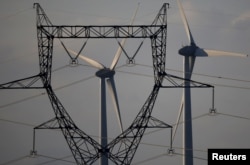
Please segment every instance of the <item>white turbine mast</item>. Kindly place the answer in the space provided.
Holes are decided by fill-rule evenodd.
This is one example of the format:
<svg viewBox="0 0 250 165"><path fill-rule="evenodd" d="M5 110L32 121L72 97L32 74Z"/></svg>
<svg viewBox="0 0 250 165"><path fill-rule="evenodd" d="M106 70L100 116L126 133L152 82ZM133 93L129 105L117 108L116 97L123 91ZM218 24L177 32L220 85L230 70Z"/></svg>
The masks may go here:
<svg viewBox="0 0 250 165"><path fill-rule="evenodd" d="M187 86L190 86L190 81L192 74L195 62L195 58L198 57L219 56L231 56L242 57L246 57L249 55L244 54L224 51L214 50L199 48L196 44L192 35L186 16L182 5L180 1L181 0L177 0L177 2L184 27L189 41L189 45L185 46L180 49L179 50L179 54L184 56L183 66L184 72L183 70L184 84L187 88L184 88L180 107L176 126L175 126L172 138L174 138L183 111L184 111L183 120L183 125L184 123L183 130L183 153L184 157L183 162L184 165L193 165L193 149L192 130L192 126L191 95L191 91L189 87Z"/></svg>

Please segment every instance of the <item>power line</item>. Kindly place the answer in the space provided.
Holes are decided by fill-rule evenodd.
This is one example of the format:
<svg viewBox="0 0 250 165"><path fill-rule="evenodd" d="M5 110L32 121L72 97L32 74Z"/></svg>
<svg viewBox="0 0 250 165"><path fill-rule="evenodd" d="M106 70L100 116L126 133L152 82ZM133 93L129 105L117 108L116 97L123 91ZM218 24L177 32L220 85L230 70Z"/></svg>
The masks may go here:
<svg viewBox="0 0 250 165"><path fill-rule="evenodd" d="M64 159L72 157L72 155L65 156L60 158L57 158L49 156L38 154L37 156L46 158L53 159L42 163L36 164L39 165L43 165L55 162L56 161L61 161L66 162L71 164L75 164L75 162L73 161L66 160Z"/></svg>
<svg viewBox="0 0 250 165"><path fill-rule="evenodd" d="M33 99L39 97L46 94L44 93L46 92L42 92L42 93L37 94L24 98L10 103L6 104L0 106L0 109L5 108L9 106L10 106L20 103ZM52 72L55 72L63 69L67 67L68 67L68 65L64 65L64 66L59 67L53 70ZM60 86L58 90L60 90L61 87ZM77 81L78 83L80 82L78 81Z"/></svg>
<svg viewBox="0 0 250 165"><path fill-rule="evenodd" d="M2 118L0 118L0 121L6 122L14 124L26 126L31 127L35 127L35 125L27 123L16 121Z"/></svg>
<svg viewBox="0 0 250 165"><path fill-rule="evenodd" d="M157 155L147 159L141 161L135 162L137 163L132 163L132 165L137 165L145 163L153 160L158 159L164 156L169 156L171 155L169 155L167 154L169 153L164 153ZM193 156L192 158L201 160L206 161L208 160L206 158L196 157L198 156ZM182 156L182 157L185 155L177 152L174 152L173 155L172 154L171 156L177 155Z"/></svg>
<svg viewBox="0 0 250 165"><path fill-rule="evenodd" d="M27 97L13 102L5 104L0 106L0 109L5 108L9 106L10 106L24 102L28 100L30 100L36 98L45 94L44 92L39 94L38 94Z"/></svg>
<svg viewBox="0 0 250 165"><path fill-rule="evenodd" d="M25 159L28 158L36 159L37 157L41 157L49 159L52 159L35 165L43 165L55 162L56 161L60 161L72 164L76 164L75 163L74 161L64 160L73 156L71 155L66 156L59 158L57 158L49 156L39 154L33 157L29 155L23 156L22 157L11 160L2 164L0 164L1 165L10 165L14 163L16 163Z"/></svg>
<svg viewBox="0 0 250 165"><path fill-rule="evenodd" d="M35 128L33 127L37 126L32 124L16 121L7 119L0 118L0 121L6 122L14 124L26 126ZM166 148L171 147L169 146L156 144L150 143L148 143L143 142L140 144L145 145L157 147ZM92 137L96 138L100 138L99 136L95 135L89 135ZM197 151L204 152L204 150L193 149L195 150L193 151ZM181 149L183 148L174 147L173 148L177 149ZM113 138L109 138L107 139L113 140ZM156 130L159 131L163 129L161 129ZM54 129L53 131L55 131Z"/></svg>
<svg viewBox="0 0 250 165"><path fill-rule="evenodd" d="M44 92L39 94L30 96L23 99L18 100L10 103L6 104L0 106L0 109L16 104L32 99L41 96L45 94ZM89 76L91 77L84 78L77 81L75 81L71 83L61 86L57 88L54 89L56 90L60 90L82 82L90 79L96 76ZM212 83L212 85L224 87L233 88L245 89L250 90L250 87L237 86L231 85L220 84ZM249 80L233 79L234 78L212 76L210 75L201 74L193 73L202 76L206 76L215 78L226 79L230 79L235 81L250 82ZM132 72L126 71L117 70L117 72L125 73L127 74L131 74L139 76L150 77L154 77L151 75L145 74ZM60 70L68 66L68 65L57 68L58 69L53 70L53 72L56 71ZM153 67L148 65L142 64L135 64L141 66L148 67L152 68ZM182 71L170 69L166 69L166 70L170 70L175 71L182 72ZM127 65L123 65L118 68L120 68ZM83 66L87 66L89 65L85 65Z"/></svg>
<svg viewBox="0 0 250 165"><path fill-rule="evenodd" d="M192 121L206 116L210 113L206 113L201 115L200 115L192 118ZM156 130L145 133L145 135L147 135L160 131L165 130L162 128L158 129L156 129ZM172 126L179 125L184 123L182 120L181 122L173 124Z"/></svg>
<svg viewBox="0 0 250 165"><path fill-rule="evenodd" d="M142 145L152 146L155 147L166 148L166 149L171 147L166 145L155 144L149 143L141 142ZM207 150L198 149L194 149L194 148L191 150L198 152L207 152ZM182 147L172 146L173 149L185 149Z"/></svg>
<svg viewBox="0 0 250 165"><path fill-rule="evenodd" d="M239 119L246 120L250 120L250 118L242 116L235 115L224 113L217 112L213 115L219 114L217 115L222 115L232 117ZM192 121L206 116L211 116L211 114L209 113L204 113L206 114L202 114L198 116L192 118ZM159 129L145 133L145 135L147 135L160 131L165 130L161 128ZM181 121L181 122L173 124L172 126L183 124L183 121Z"/></svg>
<svg viewBox="0 0 250 165"><path fill-rule="evenodd" d="M91 76L86 78L85 78L71 83L57 88L55 89L58 90L74 85L87 80L95 76ZM153 76L145 74L131 72L125 71L117 71L119 72L129 74L133 74L139 76L149 77L153 77ZM11 121L6 119L0 119L1 120L7 122L11 122L17 124L28 126L35 126L33 125L24 123L15 121ZM50 162L61 160L62 162L64 158L56 158L45 156L43 157L47 157L53 159L53 160L48 161L41 164L41 165L43 164L52 163ZM217 113L219 114L237 118L250 120L249 118L233 115L221 113ZM143 161L137 162L137 164L140 164L144 162L162 157L164 155L159 155L145 160ZM33 96L20 100L14 103L19 103L33 98L36 96ZM152 145L160 147L165 147L167 146L151 144L147 143L142 143L145 145ZM240 81L249 82L246 80L241 80L229 78L225 78L223 79L228 79L236 81ZM207 115L208 114L204 114L199 116L198 116L192 119L193 120L200 118ZM53 70L56 71L60 70L66 67L68 66L63 66ZM200 74L198 75L205 76L216 78L223 78L221 77L217 77L206 75L202 75ZM204 160L207 160L202 158L196 157L193 158ZM12 161L10 161L8 162L18 161L22 159L20 158L21 159L16 159ZM35 97L37 97L45 94L43 93L40 94ZM178 123L176 124L181 124L182 122ZM144 135L149 134L151 133L147 133ZM220 86L224 86L226 85L222 85ZM72 164L72 161L68 161L71 162ZM228 87L227 85L226 87Z"/></svg>
<svg viewBox="0 0 250 165"><path fill-rule="evenodd" d="M229 114L217 112L218 113L214 113L217 114L227 116L236 118L246 120L250 120L250 118L248 117L241 116Z"/></svg>
<svg viewBox="0 0 250 165"><path fill-rule="evenodd" d="M209 74L197 73L194 72L191 74L195 75L207 77L221 79L230 80L242 82L250 82L250 80L246 80L233 78L220 76L208 75ZM184 71L175 69L167 68L164 70L177 72L182 73L184 73L182 72ZM142 66L150 68L151 68L153 67L149 65L136 63L136 65Z"/></svg>
<svg viewBox="0 0 250 165"><path fill-rule="evenodd" d="M58 89L58 90L61 89L65 88L69 86L71 86L75 84L79 83L79 81L75 81L77 82L74 82L65 86L63 86L59 88ZM139 74L134 73L135 75L139 75ZM247 89L243 87L241 87L244 89ZM143 74L140 75L141 77ZM133 74L133 73L129 73L132 74ZM153 158L156 159L158 158ZM82 82L81 80L80 82ZM84 81L85 81L85 80L84 79ZM228 86L227 85L227 87L228 87ZM231 87L232 87L232 86L231 85ZM231 114L231 116L232 116L232 115ZM161 156L160 155L160 157L161 157ZM147 160L148 160L148 159L147 158Z"/></svg>
<svg viewBox="0 0 250 165"><path fill-rule="evenodd" d="M56 161L62 161L70 163L74 163L74 162L66 160L63 160L70 157L71 156L65 156L60 158L56 158L48 156L42 155L37 155L39 156L49 158L54 160L47 161L39 164L37 165L42 165L50 163ZM164 153L144 160L133 164L134 165L142 164L143 163L147 162L151 160L157 159L168 154ZM26 123L0 118L1 121L8 122L20 125L29 126L35 127L34 126L34 125ZM249 120L250 120L250 118L245 117L241 116L234 115L223 113L216 113L219 114L236 118L240 119ZM30 156L24 156L7 162L0 165L8 165L15 162L22 160ZM143 143L143 142L140 144L146 145L158 147L162 147L166 148L170 146L167 146L163 145L148 143ZM209 115L207 112L206 114L204 114L197 116L192 119L193 120ZM208 160L206 159L199 157L193 156L193 158L201 160ZM148 135L157 131L160 131L164 129L158 129L158 130L147 133L144 134L147 135ZM198 149L193 149L193 151L204 152L208 152L203 150ZM178 147L173 147L173 149L182 149L184 148ZM174 152L174 154L184 156L183 154L178 153ZM184 122L179 122L181 123L177 123L177 124L181 124ZM96 135L95 137L97 137Z"/></svg>
<svg viewBox="0 0 250 165"><path fill-rule="evenodd" d="M233 85L227 85L223 84L211 83L211 85L217 86L230 88L234 88L243 89L250 90L250 87L237 86Z"/></svg>
<svg viewBox="0 0 250 165"><path fill-rule="evenodd" d="M194 156L191 158L202 160L207 161L207 159L195 156ZM182 156L184 156L184 154L175 152L174 154Z"/></svg>
<svg viewBox="0 0 250 165"><path fill-rule="evenodd" d="M13 163L15 163L24 159L28 158L30 156L28 155L24 156L23 156L9 161L2 164L0 165L9 165Z"/></svg>
<svg viewBox="0 0 250 165"><path fill-rule="evenodd" d="M157 159L167 155L166 153L162 153L164 154L157 155L147 159L134 163L130 164L132 165L136 165L143 164L143 163Z"/></svg>
<svg viewBox="0 0 250 165"><path fill-rule="evenodd" d="M31 127L35 127L35 125L27 123L17 121L1 118L0 119L1 121L6 122L12 123L15 124L27 126ZM237 119L250 120L250 118L236 115L229 114L216 112L216 114L221 115L237 118ZM191 120L195 120L206 116L211 116L211 114L210 113L206 113L201 115L191 118L193 119ZM170 146L168 146L155 144L147 143L141 143L145 145L149 145L157 147L163 147L165 148ZM154 131L151 131L144 134L147 135L160 131L165 130L163 129L158 129ZM95 135L91 135L89 136L98 138L100 137ZM183 124L183 121L175 124L173 124L173 126L177 124ZM194 151L197 151L204 152L204 150L199 150L195 149ZM108 139L112 139L114 138L110 138ZM178 148L181 149L183 148ZM177 148L176 146L175 148Z"/></svg>
<svg viewBox="0 0 250 165"><path fill-rule="evenodd" d="M20 10L8 15L2 16L1 15L0 20L3 20L8 19L15 16L25 12L29 10L34 10L32 9L34 8L30 7L28 8L27 8Z"/></svg>
<svg viewBox="0 0 250 165"><path fill-rule="evenodd" d="M43 92L41 93L27 97L13 102L6 104L0 106L0 109L5 108L12 105L24 102L28 100L30 100L34 98L36 98L40 96L45 95L45 92ZM96 76L90 76L85 78L84 78L73 82L62 86L58 87L54 89L56 91L72 86L80 83L95 77ZM63 66L56 69L51 72L54 72L60 70L68 66L68 65L64 66ZM126 65L123 65L116 68L120 68ZM84 64L83 66L85 66ZM86 66L88 66L87 64Z"/></svg>

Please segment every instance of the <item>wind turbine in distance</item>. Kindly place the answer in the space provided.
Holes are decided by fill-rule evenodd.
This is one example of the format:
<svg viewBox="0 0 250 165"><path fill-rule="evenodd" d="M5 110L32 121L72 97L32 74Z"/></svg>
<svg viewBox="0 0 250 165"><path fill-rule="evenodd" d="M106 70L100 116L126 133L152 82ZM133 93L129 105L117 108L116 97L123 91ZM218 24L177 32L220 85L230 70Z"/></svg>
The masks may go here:
<svg viewBox="0 0 250 165"><path fill-rule="evenodd" d="M183 109L184 109L183 122L183 146L184 150L183 156L184 154L183 164L186 165L193 165L193 151L192 124L191 103L191 91L189 87L190 85L190 81L192 74L195 62L196 57L220 56L229 56L246 57L249 55L239 53L229 52L216 50L204 49L197 46L192 35L188 22L181 3L180 0L177 0L178 5L180 13L185 29L188 39L190 44L179 49L179 54L183 56L184 56L183 66L184 72L183 70L184 84L185 88L184 89L178 117L177 119L177 123L174 130L173 136L172 139L175 135L176 131Z"/></svg>
<svg viewBox="0 0 250 165"><path fill-rule="evenodd" d="M124 38L119 45L119 47L117 51L109 68L108 68L101 63L95 60L81 54L80 55L81 51L77 53L72 50L69 49L69 52L75 55L89 64L94 67L98 69L98 70L95 75L100 78L100 130L100 143L102 147L106 147L108 143L107 128L107 122L106 101L106 82L113 101L116 113L121 131L122 133L123 131L123 126L120 111L117 94L114 77L115 73L115 68L118 62L120 57L123 50L122 48L123 48L126 42L126 38ZM104 152L103 154L105 155L101 157L100 165L106 165L108 164L108 160L107 155L106 157ZM134 21L139 7L139 2L138 5L134 14L131 20L130 25L132 25Z"/></svg>

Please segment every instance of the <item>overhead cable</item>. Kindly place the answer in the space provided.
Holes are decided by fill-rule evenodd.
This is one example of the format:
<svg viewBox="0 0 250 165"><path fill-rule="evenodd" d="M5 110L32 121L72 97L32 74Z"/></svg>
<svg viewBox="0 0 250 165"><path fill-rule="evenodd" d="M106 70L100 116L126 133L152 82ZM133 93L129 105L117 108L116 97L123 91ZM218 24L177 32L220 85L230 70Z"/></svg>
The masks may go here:
<svg viewBox="0 0 250 165"><path fill-rule="evenodd" d="M36 164L39 165L43 165L55 162L56 161L61 161L66 162L71 164L75 164L75 161L64 160L66 159L74 156L70 155L59 158L57 158L49 156L39 154L36 156L52 159L50 160L42 163Z"/></svg>
<svg viewBox="0 0 250 165"><path fill-rule="evenodd" d="M29 155L25 155L27 156L23 156L9 161L2 164L0 165L10 165L14 163L18 162L25 159L29 157Z"/></svg>
<svg viewBox="0 0 250 165"><path fill-rule="evenodd" d="M38 94L31 96L6 104L0 106L0 109L16 104L32 99L43 95L46 93L41 93L39 94ZM91 77L84 78L80 80L73 82L69 84L68 84L55 88L55 90L59 90L82 82L94 77L95 76L91 76ZM250 90L250 87L236 86L231 85L219 84L213 83L212 85L224 87L233 88L245 89ZM152 75L139 73L131 72L127 71L117 70L117 72L125 73L127 74L131 74L139 76L149 77L153 77ZM68 66L66 65L67 66L63 66L56 69L53 71L57 71L62 69ZM247 82L250 80L244 80L234 79L234 81L242 81ZM138 65L149 67L147 65L141 64L135 64ZM125 66L126 65L123 65L118 68ZM201 75L203 74L198 74ZM207 75L202 75L205 76ZM219 77L222 78L224 77Z"/></svg>
<svg viewBox="0 0 250 165"><path fill-rule="evenodd" d="M221 79L230 80L242 82L250 82L250 80L246 80L233 78L228 77L218 76L211 75L200 73L195 73L195 72L191 74L201 76L207 77ZM165 68L166 71L172 71L182 73L184 72L181 70L173 69L169 68ZM136 63L136 65L140 66L149 67L147 68L152 68L152 66L150 65Z"/></svg>
<svg viewBox="0 0 250 165"><path fill-rule="evenodd" d="M29 10L34 10L32 9L34 8L31 7L27 8L20 10L8 15L2 16L1 15L0 20L8 19L15 16L25 12Z"/></svg>

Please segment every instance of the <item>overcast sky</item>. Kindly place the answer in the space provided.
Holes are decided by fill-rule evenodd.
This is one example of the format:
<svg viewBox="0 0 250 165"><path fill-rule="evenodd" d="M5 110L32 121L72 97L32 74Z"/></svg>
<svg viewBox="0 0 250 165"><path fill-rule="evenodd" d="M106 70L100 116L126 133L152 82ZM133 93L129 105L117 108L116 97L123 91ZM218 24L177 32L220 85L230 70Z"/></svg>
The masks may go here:
<svg viewBox="0 0 250 165"><path fill-rule="evenodd" d="M182 77L183 56L178 55L178 49L187 44L188 40L181 19L176 1L150 0L101 0L70 0L0 0L0 84L38 74L39 70L36 31L36 13L33 7L33 2L39 2L49 18L54 25L119 25L128 24L139 2L140 6L134 24L145 25L150 25L164 2L171 3L168 12L168 30L167 43L166 72ZM249 101L250 91L250 58L226 57L197 58L194 70L193 80L215 85L215 107L220 114L213 116L207 115L212 105L212 89L192 89L193 140L194 148L194 164L199 165L207 165L207 148L250 148L250 135L249 131L250 123ZM39 155L34 158L29 158L29 153L32 148L33 127L38 125L54 117L53 109L44 90L0 90L0 165L53 165L65 165L74 164L74 160L63 136L60 131L38 130L36 137L36 149ZM183 5L194 39L199 47L250 54L250 0L183 0ZM54 44L52 85L58 97L77 125L84 131L97 140L99 135L99 79L94 76L97 69L88 66L84 61L79 61L79 65L75 67L69 66L70 59L56 38ZM154 84L153 77L151 49L150 40L145 40L141 49L135 58L136 66L126 66L126 57L123 53L118 64L115 77L124 128L129 126L141 108L151 91ZM148 129L134 157L132 164L180 164L182 160L182 123L180 125L173 144L176 154L172 156L166 156L169 146L170 130L165 129L156 131ZM154 108L152 115L171 125L175 125L177 117L183 89L161 89ZM118 46L117 41L113 39L107 40L89 39L82 53L109 67ZM119 133L119 128L110 97L107 92L109 138L115 138ZM127 40L125 48L131 57L142 41L141 39L133 40ZM68 48L78 51L86 40L80 39L78 40L62 40ZM170 84L165 80L165 84Z"/></svg>

